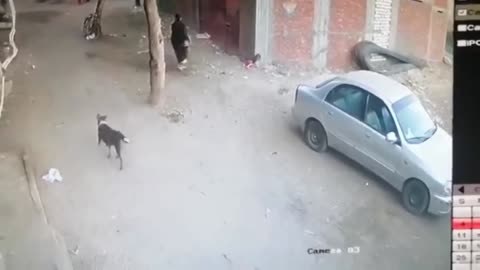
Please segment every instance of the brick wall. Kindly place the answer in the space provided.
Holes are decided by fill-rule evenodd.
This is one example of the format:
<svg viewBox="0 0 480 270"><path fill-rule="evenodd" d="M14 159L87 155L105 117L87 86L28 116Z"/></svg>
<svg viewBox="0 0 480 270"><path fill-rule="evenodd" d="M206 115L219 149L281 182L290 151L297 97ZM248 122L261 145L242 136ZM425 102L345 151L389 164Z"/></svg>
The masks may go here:
<svg viewBox="0 0 480 270"><path fill-rule="evenodd" d="M430 32L430 36L427 59L431 61L438 62L442 61L445 53L446 39L448 27L448 13L445 11L440 12L435 9L432 12L431 17Z"/></svg>
<svg viewBox="0 0 480 270"><path fill-rule="evenodd" d="M410 0L398 0L399 4L397 13L396 32L379 36L380 41L384 36L388 39L395 35L393 48L397 50L435 61L441 60L444 52L448 15L447 11L438 12L438 8L447 10L448 0L432 0L421 2ZM273 4L271 40L271 58L275 63L313 66L315 7L321 0L272 0ZM390 13L388 9L380 9L380 12L367 15L367 0L330 0L328 32L327 68L334 71L341 71L353 69L352 49L356 43L366 38L367 20L372 20L376 14L380 21ZM195 16L197 7L193 7L191 0L177 0L177 8L182 11L190 24L198 20ZM228 10L236 10L241 2L240 0L226 0ZM376 0L382 5L390 5L390 0ZM388 27L388 23L378 23L377 28ZM254 43L246 45L247 43L244 39L241 43L248 47L252 47ZM213 15L204 17L210 20ZM254 36L251 32L247 35L243 36ZM375 29L370 29L371 33L375 32Z"/></svg>
<svg viewBox="0 0 480 270"><path fill-rule="evenodd" d="M395 47L398 51L408 53L420 57L425 57L428 51L429 33L430 25L431 5L411 0L400 0L396 42Z"/></svg>
<svg viewBox="0 0 480 270"><path fill-rule="evenodd" d="M291 64L312 65L313 30L314 12L314 0L274 0L273 25L273 48L272 57L274 61L284 64Z"/></svg>
<svg viewBox="0 0 480 270"><path fill-rule="evenodd" d="M352 68L352 49L355 44L364 38L366 26L367 0L357 0L353 1L349 0L333 0L331 3L328 41L327 68L334 71L341 70L348 70Z"/></svg>
<svg viewBox="0 0 480 270"><path fill-rule="evenodd" d="M395 47L399 51L432 61L441 61L443 57L445 48L446 36L448 25L448 13L446 9L447 2L438 0L431 3L423 3L410 0L400 0L399 14L398 21L396 42Z"/></svg>

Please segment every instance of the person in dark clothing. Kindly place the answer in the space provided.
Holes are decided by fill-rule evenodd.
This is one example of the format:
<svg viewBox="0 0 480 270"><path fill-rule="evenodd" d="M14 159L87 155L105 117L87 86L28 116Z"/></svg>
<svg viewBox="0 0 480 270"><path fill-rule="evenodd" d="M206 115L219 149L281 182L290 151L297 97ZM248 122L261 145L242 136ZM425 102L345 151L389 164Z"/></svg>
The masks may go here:
<svg viewBox="0 0 480 270"><path fill-rule="evenodd" d="M177 14L176 13L174 22L171 26L172 33L171 38L172 45L178 62L178 68L182 70L187 62L189 46L190 46L190 38L187 32L187 29L185 25L182 21L181 15Z"/></svg>

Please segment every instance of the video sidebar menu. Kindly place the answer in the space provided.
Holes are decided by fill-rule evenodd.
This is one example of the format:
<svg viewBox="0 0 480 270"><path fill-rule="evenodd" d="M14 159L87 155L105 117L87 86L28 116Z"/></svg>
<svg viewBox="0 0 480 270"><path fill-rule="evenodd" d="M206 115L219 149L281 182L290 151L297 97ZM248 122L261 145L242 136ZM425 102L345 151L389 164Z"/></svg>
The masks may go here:
<svg viewBox="0 0 480 270"><path fill-rule="evenodd" d="M453 184L480 184L480 125L475 124L480 114L479 92L480 86L480 0L472 1L457 0L455 4L454 17L453 72L453 166L453 173L452 178Z"/></svg>
<svg viewBox="0 0 480 270"><path fill-rule="evenodd" d="M452 192L453 196L452 201L452 270L480 270L480 157L480 125L471 123L477 123L477 116L480 116L480 104L477 92L480 88L480 1L456 0L454 12L453 77L453 170L452 179L453 183Z"/></svg>

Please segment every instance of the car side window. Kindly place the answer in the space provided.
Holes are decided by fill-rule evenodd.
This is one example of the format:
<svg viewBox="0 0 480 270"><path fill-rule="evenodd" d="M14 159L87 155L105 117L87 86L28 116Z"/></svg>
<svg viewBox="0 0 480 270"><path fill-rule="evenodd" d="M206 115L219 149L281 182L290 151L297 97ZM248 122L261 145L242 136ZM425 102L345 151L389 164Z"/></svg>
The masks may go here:
<svg viewBox="0 0 480 270"><path fill-rule="evenodd" d="M377 97L373 95L369 95L365 116L365 123L372 128L384 136L390 132L397 132L394 120L387 107L383 101Z"/></svg>
<svg viewBox="0 0 480 270"><path fill-rule="evenodd" d="M367 96L366 92L359 88L351 85L340 85L331 90L326 97L325 101L329 103L353 117L354 117L360 120L363 120L365 109Z"/></svg>

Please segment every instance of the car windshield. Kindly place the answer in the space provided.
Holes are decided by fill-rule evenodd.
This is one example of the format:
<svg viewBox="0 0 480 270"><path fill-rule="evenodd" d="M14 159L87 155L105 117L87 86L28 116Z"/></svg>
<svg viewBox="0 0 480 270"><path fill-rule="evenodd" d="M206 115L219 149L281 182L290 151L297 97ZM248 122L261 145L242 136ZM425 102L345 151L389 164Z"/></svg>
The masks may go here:
<svg viewBox="0 0 480 270"><path fill-rule="evenodd" d="M416 144L424 142L433 136L437 129L437 125L431 118L420 102L414 95L410 95L395 102L392 106L403 134L407 142L411 144Z"/></svg>

